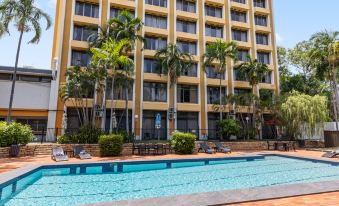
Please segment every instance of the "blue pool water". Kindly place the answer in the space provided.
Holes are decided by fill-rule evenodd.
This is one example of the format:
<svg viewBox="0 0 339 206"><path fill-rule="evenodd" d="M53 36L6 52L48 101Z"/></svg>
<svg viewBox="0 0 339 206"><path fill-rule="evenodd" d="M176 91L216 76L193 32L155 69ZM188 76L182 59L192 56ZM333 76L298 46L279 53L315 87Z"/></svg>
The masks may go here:
<svg viewBox="0 0 339 206"><path fill-rule="evenodd" d="M0 205L17 206L56 205L60 206L67 205L77 205L89 203L131 199L135 199L206 192L277 185L300 183L316 182L330 180L339 180L339 165L331 164L325 162L313 161L275 156L265 156L265 158L257 159L249 159L209 160L208 165L204 160L193 162L173 162L168 170L168 163L161 163L125 165L119 169L124 172L117 172L117 165L114 166L114 172L102 173L104 169L100 166L94 166L88 167L84 170L77 166L72 173L70 168L41 169L18 181L15 187L15 194L11 194L13 189L13 185L2 188Z"/></svg>

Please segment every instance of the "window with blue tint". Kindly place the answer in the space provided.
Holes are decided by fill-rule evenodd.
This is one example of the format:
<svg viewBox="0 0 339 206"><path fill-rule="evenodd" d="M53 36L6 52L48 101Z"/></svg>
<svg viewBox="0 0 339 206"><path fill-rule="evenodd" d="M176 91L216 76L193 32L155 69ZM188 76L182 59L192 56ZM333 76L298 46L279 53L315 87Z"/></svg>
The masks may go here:
<svg viewBox="0 0 339 206"><path fill-rule="evenodd" d="M258 61L264 64L270 64L270 53L264 52L258 52L257 55Z"/></svg>
<svg viewBox="0 0 339 206"><path fill-rule="evenodd" d="M269 39L268 34L264 34L258 33L256 35L256 43L258 44L265 45L269 45Z"/></svg>
<svg viewBox="0 0 339 206"><path fill-rule="evenodd" d="M232 29L232 39L236 41L248 42L248 36L247 31L239 30Z"/></svg>
<svg viewBox="0 0 339 206"><path fill-rule="evenodd" d="M240 95L251 94L252 93L251 89L245 89L235 88L234 91L234 95Z"/></svg>
<svg viewBox="0 0 339 206"><path fill-rule="evenodd" d="M145 0L145 3L150 5L163 7L167 7L167 0Z"/></svg>
<svg viewBox="0 0 339 206"><path fill-rule="evenodd" d="M223 27L211 25L206 24L205 27L205 35L208 36L212 37L223 38Z"/></svg>
<svg viewBox="0 0 339 206"><path fill-rule="evenodd" d="M261 83L265 83L270 84L272 83L272 72L271 71L269 72L262 78Z"/></svg>
<svg viewBox="0 0 339 206"><path fill-rule="evenodd" d="M196 34L196 22L185 21L181 20L177 20L177 25L176 23L177 31L179 32L183 32L187 33Z"/></svg>
<svg viewBox="0 0 339 206"><path fill-rule="evenodd" d="M167 100L167 84L161 83L156 83L144 82L143 87L143 99L144 101L157 102L166 102Z"/></svg>
<svg viewBox="0 0 339 206"><path fill-rule="evenodd" d="M248 60L249 51L248 50L244 50L240 49L238 51L238 61L240 61L247 62Z"/></svg>
<svg viewBox="0 0 339 206"><path fill-rule="evenodd" d="M196 2L185 0L177 0L176 5L177 10L193 13L196 13Z"/></svg>
<svg viewBox="0 0 339 206"><path fill-rule="evenodd" d="M177 45L180 50L185 53L191 54L192 55L196 55L197 53L197 44L195 42L191 42L177 41Z"/></svg>
<svg viewBox="0 0 339 206"><path fill-rule="evenodd" d="M98 29L96 28L87 27L83 26L74 26L73 35L73 40L82 41L88 41L92 40L89 38L94 38L97 33L98 33Z"/></svg>
<svg viewBox="0 0 339 206"><path fill-rule="evenodd" d="M90 17L94 18L98 18L99 16L99 5L95 4L93 4L85 2L76 1L75 10L75 14L77 15Z"/></svg>
<svg viewBox="0 0 339 206"><path fill-rule="evenodd" d="M231 1L243 4L246 4L246 0L231 0Z"/></svg>
<svg viewBox="0 0 339 206"><path fill-rule="evenodd" d="M233 10L231 12L231 17L232 21L236 21L246 23L247 21L247 16L246 12L242 12Z"/></svg>
<svg viewBox="0 0 339 206"><path fill-rule="evenodd" d="M266 8L266 0L253 0L254 6L255 7Z"/></svg>
<svg viewBox="0 0 339 206"><path fill-rule="evenodd" d="M162 17L153 15L146 14L145 17L145 25L151 27L163 29L167 29L167 19L166 17Z"/></svg>
<svg viewBox="0 0 339 206"><path fill-rule="evenodd" d="M165 48L166 48L167 44L167 40L163 38L151 37L145 37L146 45L145 44L145 49L154 50L159 50Z"/></svg>
<svg viewBox="0 0 339 206"><path fill-rule="evenodd" d="M198 103L198 90L197 86L193 85L184 85L180 84L178 85L177 86L177 101L180 103Z"/></svg>
<svg viewBox="0 0 339 206"><path fill-rule="evenodd" d="M265 16L255 15L255 24L259 26L268 26L268 23L267 16Z"/></svg>
<svg viewBox="0 0 339 206"><path fill-rule="evenodd" d="M111 8L110 11L110 17L113 18L117 18L121 12L123 10L116 8ZM135 12L133 11L128 11L134 19L135 16Z"/></svg>
<svg viewBox="0 0 339 206"><path fill-rule="evenodd" d="M157 69L157 67L158 61L154 59L144 59L144 72L147 73L151 73L160 74L161 72L161 71Z"/></svg>
<svg viewBox="0 0 339 206"><path fill-rule="evenodd" d="M224 73L222 74L218 73L215 67L209 66L208 65L205 69L206 74L207 78L216 79L225 79L225 75Z"/></svg>
<svg viewBox="0 0 339 206"><path fill-rule="evenodd" d="M205 14L206 16L210 16L220 18L222 18L222 8L218 7L211 6L207 5L205 5Z"/></svg>
<svg viewBox="0 0 339 206"><path fill-rule="evenodd" d="M197 64L192 64L190 68L187 70L182 72L181 75L184 76L197 77Z"/></svg>
<svg viewBox="0 0 339 206"><path fill-rule="evenodd" d="M220 95L220 88L218 87L207 87L207 98L208 96L207 103L210 104L214 104L219 103L220 97L219 99ZM224 99L226 95L226 88L224 87L222 87L221 92L221 99Z"/></svg>
<svg viewBox="0 0 339 206"><path fill-rule="evenodd" d="M79 66L84 67L89 66L90 62L90 57L88 53L84 51L72 51L71 64L71 66Z"/></svg>
<svg viewBox="0 0 339 206"><path fill-rule="evenodd" d="M233 72L233 79L236 81L249 81L249 79L247 75L243 72L236 69L234 69Z"/></svg>

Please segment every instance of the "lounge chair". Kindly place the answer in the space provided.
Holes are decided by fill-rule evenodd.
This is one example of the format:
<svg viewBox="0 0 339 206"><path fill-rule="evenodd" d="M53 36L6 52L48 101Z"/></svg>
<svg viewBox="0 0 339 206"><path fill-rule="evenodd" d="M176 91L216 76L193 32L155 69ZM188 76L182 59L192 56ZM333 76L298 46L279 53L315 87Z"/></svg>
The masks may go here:
<svg viewBox="0 0 339 206"><path fill-rule="evenodd" d="M74 157L79 157L81 160L86 159L91 159L91 155L87 152L84 150L83 146L79 145L75 145L73 148L74 153Z"/></svg>
<svg viewBox="0 0 339 206"><path fill-rule="evenodd" d="M64 150L60 147L54 147L56 148L52 148L52 159L56 161L56 162L63 161L68 161L68 156L64 154Z"/></svg>
<svg viewBox="0 0 339 206"><path fill-rule="evenodd" d="M227 147L224 147L222 143L218 142L215 142L215 148L217 152L227 153L231 153L231 149Z"/></svg>
<svg viewBox="0 0 339 206"><path fill-rule="evenodd" d="M339 157L339 149L338 149L334 151L330 151L323 154L322 157L332 158Z"/></svg>
<svg viewBox="0 0 339 206"><path fill-rule="evenodd" d="M202 142L204 143L200 143L200 147L198 151L199 152L201 150L205 152L206 153L211 154L215 153L215 150L209 147L206 142Z"/></svg>

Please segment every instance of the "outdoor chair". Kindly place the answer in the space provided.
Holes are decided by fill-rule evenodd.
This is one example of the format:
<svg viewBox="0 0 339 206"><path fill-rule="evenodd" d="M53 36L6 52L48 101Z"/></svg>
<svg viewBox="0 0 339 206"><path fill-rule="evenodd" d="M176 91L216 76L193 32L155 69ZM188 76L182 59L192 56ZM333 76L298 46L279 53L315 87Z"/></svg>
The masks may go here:
<svg viewBox="0 0 339 206"><path fill-rule="evenodd" d="M198 151L199 153L201 150L206 153L211 154L215 153L215 150L209 147L206 142L202 142L204 143L200 143L200 147Z"/></svg>
<svg viewBox="0 0 339 206"><path fill-rule="evenodd" d="M140 155L144 155L146 152L146 145L143 143L142 143L138 145L138 154Z"/></svg>
<svg viewBox="0 0 339 206"><path fill-rule="evenodd" d="M334 151L329 151L323 154L322 157L331 158L339 157L339 149L338 149Z"/></svg>
<svg viewBox="0 0 339 206"><path fill-rule="evenodd" d="M92 158L90 154L84 150L83 146L81 145L75 145L73 148L74 153L74 157L79 157L81 160L86 159L90 159Z"/></svg>
<svg viewBox="0 0 339 206"><path fill-rule="evenodd" d="M68 157L69 156L65 155L64 150L60 147L54 147L56 148L52 148L52 159L56 161L56 162L63 161L68 161Z"/></svg>
<svg viewBox="0 0 339 206"><path fill-rule="evenodd" d="M215 148L217 152L227 153L231 153L231 148L226 147L225 148L221 142L215 142Z"/></svg>
<svg viewBox="0 0 339 206"><path fill-rule="evenodd" d="M165 152L164 145L160 143L159 143L157 144L156 145L156 151L158 155L161 154L161 155L165 154L164 150Z"/></svg>
<svg viewBox="0 0 339 206"><path fill-rule="evenodd" d="M146 148L149 155L152 151L153 155L156 153L156 145L152 143L148 144L147 143Z"/></svg>

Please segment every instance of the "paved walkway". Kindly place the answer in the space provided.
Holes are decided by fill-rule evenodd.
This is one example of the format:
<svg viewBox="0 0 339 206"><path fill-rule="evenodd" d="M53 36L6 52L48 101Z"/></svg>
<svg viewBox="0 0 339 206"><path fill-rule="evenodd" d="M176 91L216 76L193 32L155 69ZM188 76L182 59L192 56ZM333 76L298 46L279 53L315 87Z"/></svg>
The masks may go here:
<svg viewBox="0 0 339 206"><path fill-rule="evenodd" d="M237 204L231 206L239 206L290 206L294 205L301 206L339 206L339 190L338 192L303 196L270 200ZM241 155L245 155L263 153L268 151L254 151L246 152L234 152L231 154L225 154L219 153L211 155L202 153L191 155L180 155L172 154L156 156L127 156L107 158L94 157L90 160L82 160L71 158L69 162L84 162L88 163L96 161L119 160L147 160L162 159L185 158L194 158L213 157L236 156ZM35 156L33 157L7 158L0 159L0 173L7 172L12 170L18 168L34 164L46 164L55 162L48 156ZM269 152L271 153L284 154L296 156L301 157L306 157L319 158L325 160L329 158L321 158L322 152L312 151L299 150L295 152ZM335 160L339 162L339 158Z"/></svg>

